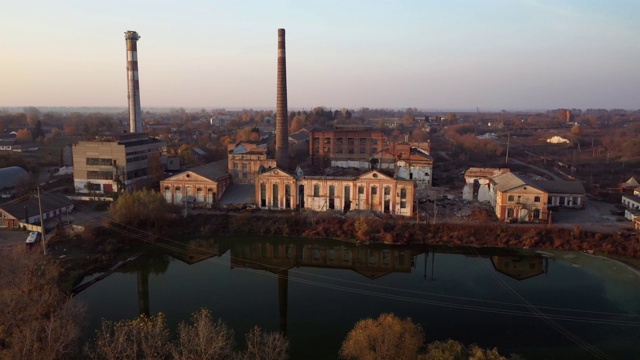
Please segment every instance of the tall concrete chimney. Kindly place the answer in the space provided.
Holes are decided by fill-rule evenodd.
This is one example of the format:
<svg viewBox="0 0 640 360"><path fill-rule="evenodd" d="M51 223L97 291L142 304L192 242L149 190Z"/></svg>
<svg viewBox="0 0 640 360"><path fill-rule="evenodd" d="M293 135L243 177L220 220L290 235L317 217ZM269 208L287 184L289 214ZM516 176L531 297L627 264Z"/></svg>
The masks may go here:
<svg viewBox="0 0 640 360"><path fill-rule="evenodd" d="M142 115L140 101L140 95L138 71L137 46L137 41L140 37L136 31L126 31L125 35L127 50L127 72L128 94L129 122L130 133L142 133Z"/></svg>
<svg viewBox="0 0 640 360"><path fill-rule="evenodd" d="M276 121L276 165L284 170L289 170L288 135L288 119L287 96L286 71L285 36L285 29L278 29L278 50L277 73L277 98Z"/></svg>

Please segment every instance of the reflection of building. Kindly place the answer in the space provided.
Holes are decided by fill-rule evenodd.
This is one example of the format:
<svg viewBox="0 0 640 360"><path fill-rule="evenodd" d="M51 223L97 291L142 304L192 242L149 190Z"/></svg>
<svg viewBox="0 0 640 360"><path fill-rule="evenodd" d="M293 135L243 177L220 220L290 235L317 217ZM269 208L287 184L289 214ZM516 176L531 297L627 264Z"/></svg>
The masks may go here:
<svg viewBox="0 0 640 360"><path fill-rule="evenodd" d="M357 272L370 279L376 279L388 274L396 272L410 273L413 265L413 257L419 255L408 248L377 248L365 246L343 245L329 245L294 242L290 243L274 243L264 241L241 245L233 244L231 248L231 267L243 267L264 270L276 273L282 269L290 269L294 267L309 267L347 269Z"/></svg>
<svg viewBox="0 0 640 360"><path fill-rule="evenodd" d="M77 192L83 192L110 193L114 191L118 191L122 188L129 190L144 182L148 179L149 168L154 165L149 162L152 155L157 155L159 162L156 166L161 166L163 150L166 146L165 142L149 137L145 134L134 134L115 136L103 136L94 141L81 141L74 145L73 150L74 178L74 185Z"/></svg>
<svg viewBox="0 0 640 360"><path fill-rule="evenodd" d="M539 256L491 256L491 261L496 271L504 274L517 280L522 280L537 276L545 273L548 264L546 258Z"/></svg>
<svg viewBox="0 0 640 360"><path fill-rule="evenodd" d="M408 216L412 216L414 211L414 195L415 183L410 180L395 179L377 170L373 170L358 176L302 176L297 179L291 175L279 169L273 169L257 175L255 191L257 207L272 209L291 209L297 207L318 211L336 210L345 212L351 210L369 210L375 212Z"/></svg>
<svg viewBox="0 0 640 360"><path fill-rule="evenodd" d="M186 203L193 206L200 207L212 207L221 197L224 192L231 182L231 178L226 169L227 161L221 160L190 169L170 177L160 182L160 188L165 199L169 203L180 205Z"/></svg>
<svg viewBox="0 0 640 360"><path fill-rule="evenodd" d="M254 184L257 175L261 169L276 168L276 160L268 158L267 144L258 142L247 141L228 145L228 170L235 184Z"/></svg>

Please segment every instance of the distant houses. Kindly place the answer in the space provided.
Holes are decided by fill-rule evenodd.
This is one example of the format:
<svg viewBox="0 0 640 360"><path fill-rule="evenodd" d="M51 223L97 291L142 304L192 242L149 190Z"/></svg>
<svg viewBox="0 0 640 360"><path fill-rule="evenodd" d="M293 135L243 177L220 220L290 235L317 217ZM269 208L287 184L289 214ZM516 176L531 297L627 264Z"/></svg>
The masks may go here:
<svg viewBox="0 0 640 360"><path fill-rule="evenodd" d="M14 229L19 227L21 223L36 224L40 222L40 209L37 197L30 197L21 201L11 203L0 206L0 228ZM73 210L74 204L66 196L56 193L47 193L41 195L42 215L43 220L46 220L58 217L60 218Z"/></svg>

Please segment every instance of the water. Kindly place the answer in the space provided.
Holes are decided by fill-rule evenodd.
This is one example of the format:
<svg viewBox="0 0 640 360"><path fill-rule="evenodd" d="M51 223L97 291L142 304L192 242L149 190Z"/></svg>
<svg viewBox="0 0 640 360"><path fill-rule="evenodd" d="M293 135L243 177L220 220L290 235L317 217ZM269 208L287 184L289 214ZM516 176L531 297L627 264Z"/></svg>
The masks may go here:
<svg viewBox="0 0 640 360"><path fill-rule="evenodd" d="M357 246L333 241L294 239L241 239L221 238L192 240L145 248L146 254L77 296L88 305L90 330L99 328L101 319L116 320L133 318L142 313L165 313L171 327L188 318L193 311L206 307L236 331L236 342L242 343L245 335L255 324L269 331L283 330L289 336L291 359L335 359L342 341L358 320L390 312L402 317L409 317L424 328L427 341L454 339L468 344L475 343L483 347L497 347L502 354L519 353L530 359L591 359L598 350L615 359L631 359L640 357L640 276L620 263L584 254L564 253L541 253L487 249L440 247Z"/></svg>

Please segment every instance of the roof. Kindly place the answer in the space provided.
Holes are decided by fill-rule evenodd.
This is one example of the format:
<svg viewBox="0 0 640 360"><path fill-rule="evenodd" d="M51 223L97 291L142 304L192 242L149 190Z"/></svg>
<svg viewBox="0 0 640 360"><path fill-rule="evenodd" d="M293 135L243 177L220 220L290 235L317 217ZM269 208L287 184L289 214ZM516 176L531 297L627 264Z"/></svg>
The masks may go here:
<svg viewBox="0 0 640 360"><path fill-rule="evenodd" d="M526 179L527 178L517 176L511 172L509 172L490 178L496 185L496 189L502 192L510 190L521 186L528 185L538 189L541 189L539 185L537 185L530 180Z"/></svg>
<svg viewBox="0 0 640 360"><path fill-rule="evenodd" d="M464 174L465 178L483 178L494 177L510 171L510 168L480 168L472 167L467 170Z"/></svg>
<svg viewBox="0 0 640 360"><path fill-rule="evenodd" d="M33 216L39 214L39 206L37 197L30 197L22 201L9 203L1 207L0 208L15 218L21 220L26 220L25 215ZM42 211L44 213L57 210L73 204L64 194L57 193L47 193L41 195Z"/></svg>
<svg viewBox="0 0 640 360"><path fill-rule="evenodd" d="M28 177L29 175L26 170L20 167L16 166L11 166L13 167L8 167L0 169L0 189L8 188L12 188L16 186L20 183L24 181L25 177Z"/></svg>
<svg viewBox="0 0 640 360"><path fill-rule="evenodd" d="M204 177L214 181L228 174L228 164L226 159L224 159L213 162L193 168L187 170Z"/></svg>
<svg viewBox="0 0 640 360"><path fill-rule="evenodd" d="M552 180L541 180L536 182L541 188L549 193L557 193L580 194L585 194L586 192L584 187L581 181L574 181Z"/></svg>

